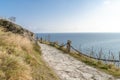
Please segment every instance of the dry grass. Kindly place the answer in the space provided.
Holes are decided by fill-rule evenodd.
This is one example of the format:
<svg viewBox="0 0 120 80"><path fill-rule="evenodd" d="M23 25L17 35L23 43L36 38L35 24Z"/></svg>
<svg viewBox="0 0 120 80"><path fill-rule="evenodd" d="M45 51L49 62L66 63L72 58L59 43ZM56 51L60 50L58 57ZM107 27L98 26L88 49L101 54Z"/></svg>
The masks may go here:
<svg viewBox="0 0 120 80"><path fill-rule="evenodd" d="M23 62L22 59L19 58L14 56L15 55L9 55L6 53L4 53L0 52L0 80L32 80L31 71L31 70L30 66Z"/></svg>
<svg viewBox="0 0 120 80"><path fill-rule="evenodd" d="M17 34L14 34L10 32L4 32L1 27L0 30L0 80L59 80L59 79L56 75L42 59L41 57L40 50L39 46L36 44L32 42L28 39L27 38Z"/></svg>

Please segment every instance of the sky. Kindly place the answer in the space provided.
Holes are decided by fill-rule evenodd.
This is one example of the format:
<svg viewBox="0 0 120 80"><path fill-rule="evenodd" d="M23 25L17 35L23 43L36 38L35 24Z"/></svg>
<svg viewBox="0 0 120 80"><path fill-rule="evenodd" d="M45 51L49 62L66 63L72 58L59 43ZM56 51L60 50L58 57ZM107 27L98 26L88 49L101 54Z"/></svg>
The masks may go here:
<svg viewBox="0 0 120 80"><path fill-rule="evenodd" d="M16 23L23 26L25 28L34 32L35 33L68 33L73 32L71 33L82 32L120 32L120 0L0 0L0 17L8 18L12 16L16 17Z"/></svg>

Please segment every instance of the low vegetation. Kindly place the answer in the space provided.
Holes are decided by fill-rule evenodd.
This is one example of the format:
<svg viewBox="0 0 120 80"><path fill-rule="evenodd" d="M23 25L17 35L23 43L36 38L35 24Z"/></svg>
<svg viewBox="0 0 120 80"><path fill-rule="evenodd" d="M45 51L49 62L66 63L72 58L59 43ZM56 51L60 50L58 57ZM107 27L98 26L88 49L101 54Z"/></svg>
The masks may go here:
<svg viewBox="0 0 120 80"><path fill-rule="evenodd" d="M33 42L28 38L27 38L24 36L18 34L12 33L14 32L8 31L6 32L4 27L1 27L0 25L0 80L59 80L59 79L46 63L45 63L41 57L40 48L35 42Z"/></svg>
<svg viewBox="0 0 120 80"><path fill-rule="evenodd" d="M54 44L48 43L50 42L44 42L43 40L43 43L47 44L56 48L66 53L67 53L78 60L79 60L85 63L86 64L96 68L102 71L114 76L115 77L120 77L120 68L116 67L113 63L109 62L107 65L106 63L99 60L96 60L85 56L76 52L70 51L72 52L68 53L66 48L65 47L61 47L57 45L59 43Z"/></svg>

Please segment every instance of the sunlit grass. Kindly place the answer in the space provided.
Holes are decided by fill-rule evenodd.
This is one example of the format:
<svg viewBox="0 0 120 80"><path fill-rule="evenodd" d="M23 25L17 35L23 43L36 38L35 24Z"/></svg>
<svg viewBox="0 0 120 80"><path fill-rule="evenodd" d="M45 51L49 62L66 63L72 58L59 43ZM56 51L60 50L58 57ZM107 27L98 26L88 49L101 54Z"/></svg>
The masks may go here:
<svg viewBox="0 0 120 80"><path fill-rule="evenodd" d="M2 53L1 51L0 56L0 71L1 69L0 73L1 71L0 75L0 77L1 75L0 80L4 79L7 80L32 80L31 71L31 70L30 66L25 63L20 57L16 57L13 55L9 55L6 53Z"/></svg>
<svg viewBox="0 0 120 80"><path fill-rule="evenodd" d="M59 78L57 76L46 63L42 60L41 56L40 47L35 43L34 43L27 38L18 34L14 34L10 32L5 32L1 29L4 29L0 27L0 80L59 80Z"/></svg>

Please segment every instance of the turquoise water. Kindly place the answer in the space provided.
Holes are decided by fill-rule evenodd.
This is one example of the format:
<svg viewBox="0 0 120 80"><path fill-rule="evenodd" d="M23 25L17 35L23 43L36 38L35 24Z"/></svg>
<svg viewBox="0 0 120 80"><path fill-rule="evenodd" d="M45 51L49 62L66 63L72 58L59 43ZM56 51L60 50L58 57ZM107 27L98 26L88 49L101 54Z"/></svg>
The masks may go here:
<svg viewBox="0 0 120 80"><path fill-rule="evenodd" d="M71 40L72 42L72 46L84 53L86 54L90 54L91 50L92 50L97 54L99 53L102 48L102 51L107 57L109 52L115 55L115 59L116 57L118 60L118 56L120 51L120 33L40 33L35 35L39 36L37 37L42 37L44 39L52 41L58 41L60 44L65 43L68 41L66 40Z"/></svg>

